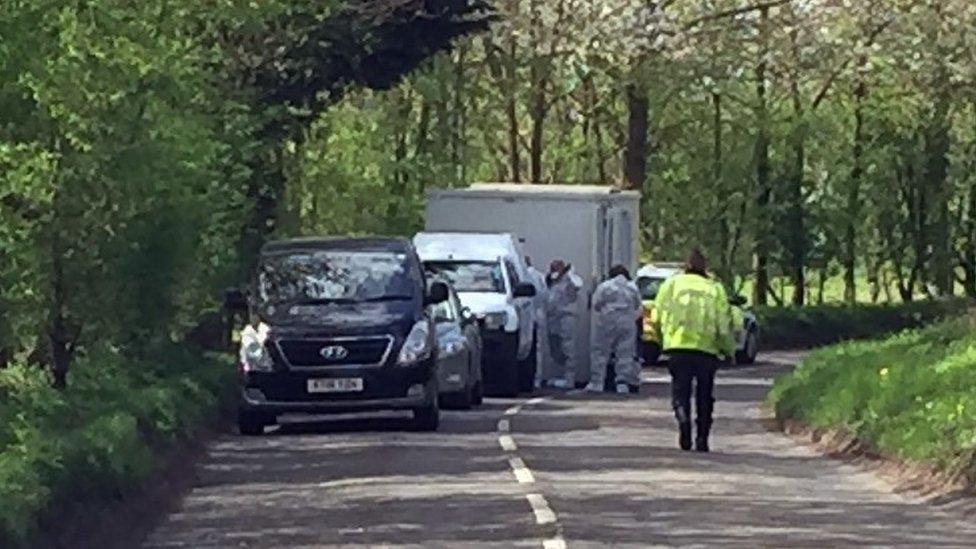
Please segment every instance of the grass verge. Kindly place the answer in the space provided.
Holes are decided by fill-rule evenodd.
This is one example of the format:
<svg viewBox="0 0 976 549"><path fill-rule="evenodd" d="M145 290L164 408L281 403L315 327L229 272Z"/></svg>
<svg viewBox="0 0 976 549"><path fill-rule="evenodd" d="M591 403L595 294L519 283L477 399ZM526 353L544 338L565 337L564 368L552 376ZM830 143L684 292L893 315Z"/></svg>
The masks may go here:
<svg viewBox="0 0 976 549"><path fill-rule="evenodd" d="M57 523L64 509L116 500L137 487L161 465L160 458L166 451L192 435L199 427L214 423L232 393L234 371L228 361L175 347L155 354L159 359L132 362L107 348L77 358L67 391L52 390L48 376L36 366L14 365L0 371L0 547L26 546L39 534Z"/></svg>
<svg viewBox="0 0 976 549"><path fill-rule="evenodd" d="M976 483L976 327L972 318L966 317L943 322L924 329L906 331L881 340L844 343L813 352L794 372L777 380L767 399L779 421L797 420L813 428L831 428L851 433L857 440L882 454L931 465L939 470L962 479L970 486Z"/></svg>

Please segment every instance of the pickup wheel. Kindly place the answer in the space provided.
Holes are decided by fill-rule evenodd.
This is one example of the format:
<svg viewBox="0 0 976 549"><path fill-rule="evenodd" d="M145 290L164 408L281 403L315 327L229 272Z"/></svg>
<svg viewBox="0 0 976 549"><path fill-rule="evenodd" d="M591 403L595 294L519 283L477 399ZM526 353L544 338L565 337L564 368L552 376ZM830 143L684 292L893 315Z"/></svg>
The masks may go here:
<svg viewBox="0 0 976 549"><path fill-rule="evenodd" d="M518 362L518 384L520 392L532 392L534 385L537 369L537 338L533 337L533 342L528 355L525 359Z"/></svg>
<svg viewBox="0 0 976 549"><path fill-rule="evenodd" d="M499 365L500 374L499 391L499 396L506 397L517 397L519 393L520 383L520 364L517 357L513 356Z"/></svg>

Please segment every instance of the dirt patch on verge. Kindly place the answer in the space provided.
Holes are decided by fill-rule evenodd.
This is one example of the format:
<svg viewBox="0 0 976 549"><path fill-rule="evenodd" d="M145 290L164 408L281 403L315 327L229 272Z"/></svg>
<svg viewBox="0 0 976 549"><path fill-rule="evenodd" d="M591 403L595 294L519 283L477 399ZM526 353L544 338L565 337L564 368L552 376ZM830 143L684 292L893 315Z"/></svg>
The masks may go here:
<svg viewBox="0 0 976 549"><path fill-rule="evenodd" d="M930 464L902 459L895 456L883 454L845 430L826 428L813 428L800 421L776 419L765 405L762 409L762 421L769 430L783 433L827 457L840 460L871 472L892 486L893 491L911 500L970 518L976 517L976 483L962 474L949 474Z"/></svg>

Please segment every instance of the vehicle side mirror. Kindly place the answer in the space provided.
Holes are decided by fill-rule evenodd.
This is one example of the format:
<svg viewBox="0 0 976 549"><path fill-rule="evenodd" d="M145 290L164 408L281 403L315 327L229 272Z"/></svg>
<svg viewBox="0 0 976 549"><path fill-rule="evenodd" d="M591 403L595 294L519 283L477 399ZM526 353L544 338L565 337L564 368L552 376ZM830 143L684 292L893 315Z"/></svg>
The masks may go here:
<svg viewBox="0 0 976 549"><path fill-rule="evenodd" d="M537 294L535 287L530 283L523 282L516 285L514 289L513 296L517 298L531 298L536 296Z"/></svg>
<svg viewBox="0 0 976 549"><path fill-rule="evenodd" d="M224 296L224 306L225 310L235 313L242 312L246 312L248 308L248 304L246 296L241 290L234 288L225 291Z"/></svg>
<svg viewBox="0 0 976 549"><path fill-rule="evenodd" d="M748 302L747 298L741 295L734 295L729 298L729 303L734 306L740 307L745 306Z"/></svg>
<svg viewBox="0 0 976 549"><path fill-rule="evenodd" d="M433 305L445 302L449 299L449 290L446 283L440 281L431 283L430 289L427 296L427 305Z"/></svg>

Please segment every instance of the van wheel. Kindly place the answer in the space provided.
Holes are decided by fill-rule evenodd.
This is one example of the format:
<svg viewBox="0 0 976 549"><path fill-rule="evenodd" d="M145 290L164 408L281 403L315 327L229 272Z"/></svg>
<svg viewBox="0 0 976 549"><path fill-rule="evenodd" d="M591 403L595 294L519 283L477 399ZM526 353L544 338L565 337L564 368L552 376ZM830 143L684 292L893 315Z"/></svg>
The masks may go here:
<svg viewBox="0 0 976 549"><path fill-rule="evenodd" d="M238 414L237 422L239 431L241 435L250 436L257 436L262 435L266 425L273 423L273 421L269 421L265 416L256 412L240 410Z"/></svg>
<svg viewBox="0 0 976 549"><path fill-rule="evenodd" d="M438 398L433 398L431 404L424 408L414 409L413 414L414 426L415 430L429 432L438 430L440 419L440 411Z"/></svg>
<svg viewBox="0 0 976 549"><path fill-rule="evenodd" d="M440 406L443 408L452 409L468 410L472 408L473 404L473 400L472 396L474 391L474 387L457 393L452 393L441 396L441 402Z"/></svg>

